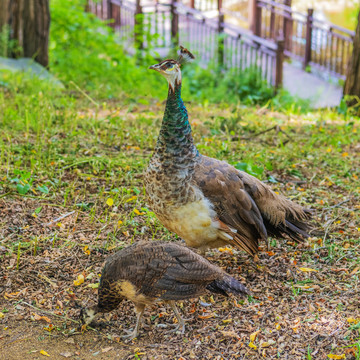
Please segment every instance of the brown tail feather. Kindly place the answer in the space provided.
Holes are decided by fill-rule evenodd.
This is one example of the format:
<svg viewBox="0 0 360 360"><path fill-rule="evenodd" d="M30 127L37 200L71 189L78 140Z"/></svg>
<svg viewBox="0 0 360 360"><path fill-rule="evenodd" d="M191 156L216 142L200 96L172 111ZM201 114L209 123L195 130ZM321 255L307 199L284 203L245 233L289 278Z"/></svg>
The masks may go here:
<svg viewBox="0 0 360 360"><path fill-rule="evenodd" d="M233 241L229 243L245 251L251 255L254 256L259 251L258 246L258 241L251 241L247 238L242 236L239 234L233 234Z"/></svg>
<svg viewBox="0 0 360 360"><path fill-rule="evenodd" d="M227 292L230 292L236 295L250 295L250 291L242 284L239 281L228 275L225 275L223 279L217 279L215 280L206 287L209 290L216 293L219 293L225 296L228 296Z"/></svg>
<svg viewBox="0 0 360 360"><path fill-rule="evenodd" d="M247 235L249 236L244 236L236 231L232 231L230 227L220 220L218 220L218 221L220 225L220 229L224 231L229 237L226 241L231 245L235 246L240 249L248 253L253 256L258 252L258 243L259 239L255 236L258 236L253 234L252 233ZM232 239L229 238L231 237Z"/></svg>
<svg viewBox="0 0 360 360"><path fill-rule="evenodd" d="M307 210L304 210L305 215L302 219L296 218L295 219L292 215L288 215L285 220L285 223L279 223L275 225L271 223L268 219L264 218L264 222L269 235L275 237L280 238L286 236L297 242L302 242L309 237L311 232L313 231L313 227L309 222L311 218L311 211Z"/></svg>

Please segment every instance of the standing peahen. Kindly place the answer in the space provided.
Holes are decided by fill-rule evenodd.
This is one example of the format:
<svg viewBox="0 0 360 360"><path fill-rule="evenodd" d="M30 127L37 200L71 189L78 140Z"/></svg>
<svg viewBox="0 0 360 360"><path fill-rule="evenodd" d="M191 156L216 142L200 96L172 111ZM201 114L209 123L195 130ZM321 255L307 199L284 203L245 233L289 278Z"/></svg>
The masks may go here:
<svg viewBox="0 0 360 360"><path fill-rule="evenodd" d="M274 193L271 188L254 177L237 169L225 162L201 155L194 145L186 108L181 97L181 87L182 83L180 63L195 58L188 50L181 47L179 61L169 59L149 67L165 77L169 84L167 100L162 124L155 150L145 174L145 184L149 205L163 225L183 238L187 245L204 251L208 248L220 247L229 244L237 247L254 256L258 250L259 240L267 240L268 234L277 237L289 236L293 240L299 241L308 236L308 232L311 228L307 222L310 218L310 211L278 194Z"/></svg>

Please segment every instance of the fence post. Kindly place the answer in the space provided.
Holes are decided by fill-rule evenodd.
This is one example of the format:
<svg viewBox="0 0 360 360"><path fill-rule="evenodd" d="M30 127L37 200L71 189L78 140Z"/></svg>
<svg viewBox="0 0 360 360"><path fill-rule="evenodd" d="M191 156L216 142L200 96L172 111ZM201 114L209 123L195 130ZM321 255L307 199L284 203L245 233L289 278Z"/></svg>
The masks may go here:
<svg viewBox="0 0 360 360"><path fill-rule="evenodd" d="M179 40L178 28L179 22L179 17L177 11L176 5L176 0L171 0L171 36L173 45L175 48L178 44Z"/></svg>
<svg viewBox="0 0 360 360"><path fill-rule="evenodd" d="M193 10L195 7L195 0L190 0L190 6Z"/></svg>
<svg viewBox="0 0 360 360"><path fill-rule="evenodd" d="M284 5L289 7L290 9L291 10L286 10L284 11L285 13L283 21L283 32L285 39L285 49L289 51L291 51L292 45L293 22L291 4L292 6L292 0L284 0Z"/></svg>
<svg viewBox="0 0 360 360"><path fill-rule="evenodd" d="M135 17L134 22L135 27L134 28L134 32L135 48L140 50L143 49L143 16L142 7L140 4L140 0L136 0L136 7L134 17Z"/></svg>
<svg viewBox="0 0 360 360"><path fill-rule="evenodd" d="M271 8L270 19L270 34L269 34L271 39L275 39L276 38L275 31L275 8L272 4Z"/></svg>
<svg viewBox="0 0 360 360"><path fill-rule="evenodd" d="M249 9L250 23L250 27L254 35L261 36L261 14L262 10L258 3L258 0L249 0Z"/></svg>
<svg viewBox="0 0 360 360"><path fill-rule="evenodd" d="M107 20L109 20L113 19L113 8L111 0L107 0ZM110 25L108 26L115 28L115 26L114 22L112 22L108 24Z"/></svg>
<svg viewBox="0 0 360 360"><path fill-rule="evenodd" d="M221 67L223 67L224 63L224 14L219 11L218 18L218 65Z"/></svg>
<svg viewBox="0 0 360 360"><path fill-rule="evenodd" d="M313 9L309 8L311 9L308 9L307 19L306 26L306 34L305 53L303 66L304 70L307 67L311 60L311 51L312 35L312 31L313 13Z"/></svg>
<svg viewBox="0 0 360 360"><path fill-rule="evenodd" d="M280 38L276 40L277 46L276 55L275 76L275 88L277 89L281 87L283 82L283 73L284 53L284 38Z"/></svg>

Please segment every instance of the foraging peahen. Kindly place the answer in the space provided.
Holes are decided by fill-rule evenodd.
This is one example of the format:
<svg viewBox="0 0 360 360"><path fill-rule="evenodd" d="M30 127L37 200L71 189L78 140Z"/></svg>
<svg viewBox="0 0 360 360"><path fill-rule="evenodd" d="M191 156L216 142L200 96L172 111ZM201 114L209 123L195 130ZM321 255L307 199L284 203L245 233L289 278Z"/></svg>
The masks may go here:
<svg viewBox="0 0 360 360"><path fill-rule="evenodd" d="M81 309L81 319L84 324L90 324L98 314L114 310L125 297L134 302L137 315L137 321L134 330L123 337L131 339L137 337L141 318L144 312L145 306L161 300L167 302L172 308L178 320L178 325L175 330L180 329L183 334L186 326L175 305L175 301L197 297L204 294L207 290L227 296L227 292L243 295L248 294L246 287L216 266L191 250L175 243L156 241L152 242L139 242L117 252L108 259L102 273L98 294L98 303L95 307Z"/></svg>
<svg viewBox="0 0 360 360"><path fill-rule="evenodd" d="M254 177L237 169L225 162L201 155L194 145L186 108L181 97L181 87L182 83L180 61L195 58L188 50L181 47L179 61L169 59L149 67L165 77L169 84L167 101L162 124L155 150L145 174L145 185L149 204L163 225L183 238L188 246L204 250L230 244L246 251L252 255L257 253L260 239L267 241L268 234L277 237L289 236L293 240L299 241L308 236L310 226L307 221L310 217L310 211L278 194L274 193L271 188Z"/></svg>

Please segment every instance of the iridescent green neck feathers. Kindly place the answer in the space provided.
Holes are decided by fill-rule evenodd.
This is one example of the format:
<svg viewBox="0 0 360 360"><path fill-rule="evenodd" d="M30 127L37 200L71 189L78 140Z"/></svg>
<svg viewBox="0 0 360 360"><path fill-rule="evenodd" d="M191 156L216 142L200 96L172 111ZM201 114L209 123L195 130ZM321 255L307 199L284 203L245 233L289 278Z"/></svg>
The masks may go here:
<svg viewBox="0 0 360 360"><path fill-rule="evenodd" d="M156 150L162 150L168 153L173 153L180 152L186 148L188 149L193 147L193 140L191 134L191 129L186 108L181 97L181 81L175 84L174 88L172 88L172 84L169 84L169 89L167 101L162 124L156 148Z"/></svg>

